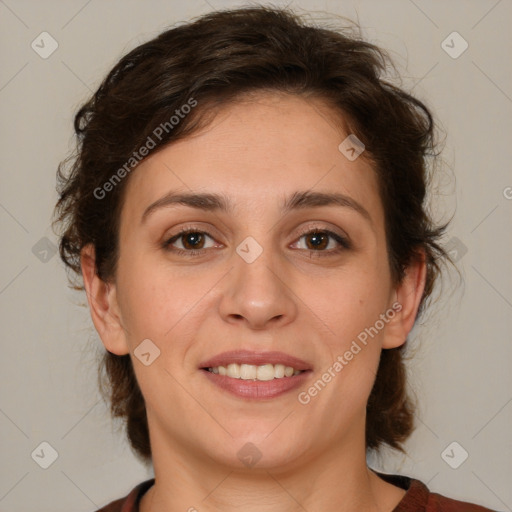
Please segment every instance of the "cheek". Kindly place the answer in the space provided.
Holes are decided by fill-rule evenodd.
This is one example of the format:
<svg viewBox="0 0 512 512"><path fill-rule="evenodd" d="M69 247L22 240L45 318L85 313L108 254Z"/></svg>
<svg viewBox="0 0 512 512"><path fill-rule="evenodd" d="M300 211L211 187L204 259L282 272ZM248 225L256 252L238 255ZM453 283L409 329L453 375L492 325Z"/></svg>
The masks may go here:
<svg viewBox="0 0 512 512"><path fill-rule="evenodd" d="M326 350L322 359L321 370L335 375L329 392L325 394L326 399L330 398L335 402L342 396L347 408L354 411L363 408L373 385L380 357L383 331L381 327L380 315L386 312L389 291L386 280L376 272L354 271L349 275L339 276L339 283L330 282L325 284L323 290L317 288L314 295L310 295L312 308L329 328L329 332L322 338ZM345 413L337 412L340 422ZM326 374L325 379L331 378Z"/></svg>
<svg viewBox="0 0 512 512"><path fill-rule="evenodd" d="M346 340L353 337L366 328L374 324L385 311L390 291L388 276L378 267L371 271L370 266L363 265L359 268L352 267L349 272L341 272L337 275L327 280L317 280L315 286L311 286L311 282L305 283L308 289L307 296L307 304L311 309L330 329L340 340Z"/></svg>
<svg viewBox="0 0 512 512"><path fill-rule="evenodd" d="M138 265L135 259L119 266L118 277L119 301L122 315L126 329L131 336L137 338L144 337L160 339L189 309L193 299L193 286L185 287L178 277L171 280L171 275L156 265Z"/></svg>
<svg viewBox="0 0 512 512"><path fill-rule="evenodd" d="M383 333L381 315L386 312L389 289L377 280L375 275L352 273L351 277L339 284L330 283L327 296L316 295L315 310L321 312L320 317L329 328L329 334L322 338L326 349L325 358L321 370L337 376L332 379L331 393L339 397L343 396L348 409L359 409L364 407L374 381L380 357ZM345 413L339 412L341 418ZM332 400L338 400L333 395Z"/></svg>
<svg viewBox="0 0 512 512"><path fill-rule="evenodd" d="M145 338L152 339L158 345L167 360L166 347L172 345L174 360L181 351L187 350L188 340L193 339L198 329L204 322L206 314L212 311L211 292L220 277L213 272L200 272L196 270L174 267L160 261L151 260L143 262L141 257L138 262L135 258L131 261L125 261L124 266L119 268L119 293L121 313L129 338L129 343L133 348Z"/></svg>

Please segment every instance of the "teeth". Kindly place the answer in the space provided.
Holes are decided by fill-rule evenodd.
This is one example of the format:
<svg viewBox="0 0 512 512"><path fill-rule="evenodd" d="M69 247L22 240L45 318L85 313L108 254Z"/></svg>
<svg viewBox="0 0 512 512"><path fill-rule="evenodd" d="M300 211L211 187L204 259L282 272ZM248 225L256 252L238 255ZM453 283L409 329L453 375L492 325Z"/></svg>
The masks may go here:
<svg viewBox="0 0 512 512"><path fill-rule="evenodd" d="M283 378L285 374L285 366L281 364L277 364L274 368L275 373L274 374L275 378Z"/></svg>
<svg viewBox="0 0 512 512"><path fill-rule="evenodd" d="M241 364L240 367L240 378L246 380L252 379L256 379L258 377L259 371L258 367L251 365L245 364ZM230 375L228 374L228 376L232 376Z"/></svg>
<svg viewBox="0 0 512 512"><path fill-rule="evenodd" d="M227 370L226 375L230 377L236 378L240 378L240 366L241 365L234 363L227 365Z"/></svg>
<svg viewBox="0 0 512 512"><path fill-rule="evenodd" d="M263 381L272 380L274 379L275 375L274 365L270 364L264 364L266 365L258 366L257 371L257 380Z"/></svg>
<svg viewBox="0 0 512 512"><path fill-rule="evenodd" d="M220 366L207 369L214 374L224 375L233 378L238 378L244 380L251 380L268 381L277 378L290 377L302 373L302 371L296 370L292 367L287 366L280 364L273 365L271 364L266 364L258 366L254 365L232 363L226 366L228 367Z"/></svg>

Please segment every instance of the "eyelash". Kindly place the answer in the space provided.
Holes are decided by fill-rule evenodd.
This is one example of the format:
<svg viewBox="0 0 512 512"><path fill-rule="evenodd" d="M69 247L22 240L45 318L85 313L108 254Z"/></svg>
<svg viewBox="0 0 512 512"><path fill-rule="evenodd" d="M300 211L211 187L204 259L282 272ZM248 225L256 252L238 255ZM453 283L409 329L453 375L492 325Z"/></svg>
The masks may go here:
<svg viewBox="0 0 512 512"><path fill-rule="evenodd" d="M307 235L320 234L326 234L340 244L338 248L327 251L323 250L314 250L302 249L310 252L311 256L320 257L327 257L336 255L343 251L348 250L352 248L351 244L348 239L334 232L327 229L313 228L307 228L300 232L298 240ZM171 248L171 244L186 234L195 233L206 235L214 240L214 237L208 232L192 227L188 227L181 230L163 243L162 248L167 251L173 252L178 255L191 256L199 256L209 249L195 249L187 250L176 248Z"/></svg>

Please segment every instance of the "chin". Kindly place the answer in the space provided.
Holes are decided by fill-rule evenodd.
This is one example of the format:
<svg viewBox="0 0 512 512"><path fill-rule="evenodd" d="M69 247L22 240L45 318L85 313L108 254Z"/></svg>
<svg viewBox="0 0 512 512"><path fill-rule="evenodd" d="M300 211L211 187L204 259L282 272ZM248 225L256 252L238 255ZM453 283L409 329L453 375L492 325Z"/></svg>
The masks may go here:
<svg viewBox="0 0 512 512"><path fill-rule="evenodd" d="M265 423L247 432L238 434L230 430L233 437L224 443L221 450L216 449L210 456L222 464L239 470L245 468L249 470L271 470L288 466L301 456L302 452L298 447L303 447L304 443L294 440L295 436L291 436L289 432L283 431L277 433L276 424L270 427Z"/></svg>

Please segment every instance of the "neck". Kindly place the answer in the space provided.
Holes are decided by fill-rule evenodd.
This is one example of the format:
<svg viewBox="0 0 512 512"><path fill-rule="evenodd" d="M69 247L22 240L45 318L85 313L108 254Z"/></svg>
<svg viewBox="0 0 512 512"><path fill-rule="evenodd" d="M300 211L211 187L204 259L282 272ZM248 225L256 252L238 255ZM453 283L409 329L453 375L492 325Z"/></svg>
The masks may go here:
<svg viewBox="0 0 512 512"><path fill-rule="evenodd" d="M353 512L360 511L391 512L402 498L405 492L381 479L367 467L364 439L348 439L321 453L315 452L315 456L304 455L298 460L290 460L285 464L263 467L241 468L234 461L233 465L220 463L180 443L170 444L163 442L165 438L154 424L150 429L152 435L153 459L155 474L155 483L144 495L140 504L140 512L158 512L175 510L209 512L218 511L229 512L241 509L247 512L290 512L320 510L324 512ZM360 428L355 431L365 432Z"/></svg>

